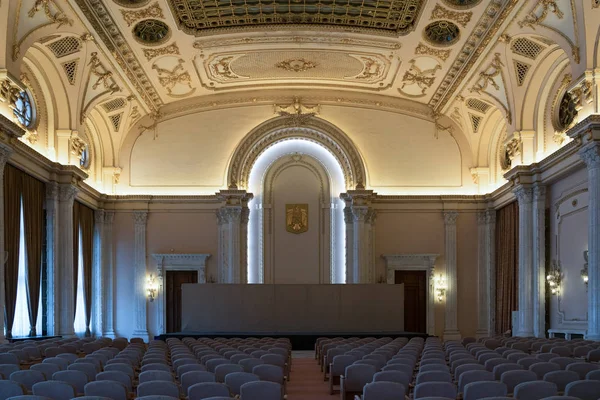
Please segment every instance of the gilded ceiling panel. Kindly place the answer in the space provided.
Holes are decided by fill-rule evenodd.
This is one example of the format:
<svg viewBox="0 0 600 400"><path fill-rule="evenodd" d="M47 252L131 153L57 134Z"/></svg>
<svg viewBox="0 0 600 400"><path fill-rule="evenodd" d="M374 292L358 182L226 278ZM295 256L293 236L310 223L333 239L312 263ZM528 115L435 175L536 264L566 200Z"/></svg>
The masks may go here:
<svg viewBox="0 0 600 400"><path fill-rule="evenodd" d="M181 29L187 33L198 36L205 33L218 32L233 28L252 28L270 26L294 25L307 26L325 26L367 31L386 34L405 35L414 29L423 6L424 0L253 0L168 0L174 15Z"/></svg>

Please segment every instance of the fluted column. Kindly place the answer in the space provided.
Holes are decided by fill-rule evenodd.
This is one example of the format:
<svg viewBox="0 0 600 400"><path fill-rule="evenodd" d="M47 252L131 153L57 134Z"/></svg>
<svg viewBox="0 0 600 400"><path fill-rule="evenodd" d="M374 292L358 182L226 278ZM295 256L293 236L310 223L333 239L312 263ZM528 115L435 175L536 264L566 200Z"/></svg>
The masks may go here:
<svg viewBox="0 0 600 400"><path fill-rule="evenodd" d="M70 184L59 184L58 241L57 246L58 252L57 264L59 277L58 288L60 295L60 329L59 334L67 337L75 335L74 330L74 314L75 310L74 295L77 283L74 281L73 268L74 268L73 261L74 242L73 231L74 226L73 215L73 207L75 198L79 190Z"/></svg>
<svg viewBox="0 0 600 400"><path fill-rule="evenodd" d="M513 329L515 336L528 337L534 336L533 305L534 281L533 254L533 190L531 187L519 186L515 191L519 207L519 265L518 274L519 278L518 297L518 306L519 316L517 329Z"/></svg>
<svg viewBox="0 0 600 400"><path fill-rule="evenodd" d="M115 213L112 211L104 211L104 226L102 240L102 265L104 284L104 295L102 299L103 309L102 336L111 338L115 338L116 334L114 330L114 283L115 279L114 266L113 239L113 223Z"/></svg>
<svg viewBox="0 0 600 400"><path fill-rule="evenodd" d="M142 338L146 343L149 339L147 325L147 303L145 287L146 281L146 241L148 212L144 211L134 211L133 214L135 233L134 248L134 280L135 306L134 329L133 336Z"/></svg>
<svg viewBox="0 0 600 400"><path fill-rule="evenodd" d="M6 261L5 251L4 228L4 168L9 158L12 153L12 149L4 144L0 144L0 310L4 310L5 304L5 280L4 265ZM4 318L0 315L0 343L5 343L4 328Z"/></svg>
<svg viewBox="0 0 600 400"><path fill-rule="evenodd" d="M47 270L47 331L48 335L56 335L59 333L60 319L60 311L59 307L60 301L60 289L59 285L60 279L59 269L57 263L59 250L58 249L58 238L59 234L58 225L59 199L59 190L58 183L49 181L46 185L46 199L45 203L46 215L46 244L47 252L46 256Z"/></svg>
<svg viewBox="0 0 600 400"><path fill-rule="evenodd" d="M534 320L533 332L535 337L542 338L546 336L545 331L545 291L546 275L545 271L546 267L545 250L545 216L546 190L544 186L536 184L533 188L533 208L532 210L533 224L532 228L533 232L533 251L532 255L533 263L533 322Z"/></svg>
<svg viewBox="0 0 600 400"><path fill-rule="evenodd" d="M496 224L496 211L492 209L486 211L486 238L485 242L486 262L486 268L488 279L488 283L487 287L488 291L488 301L487 306L488 310L487 317L488 327L487 329L489 337L495 335L495 322L496 280L495 240Z"/></svg>
<svg viewBox="0 0 600 400"><path fill-rule="evenodd" d="M346 264L346 276L345 283L353 283L357 274L354 270L354 266L353 258L354 252L353 215L351 207L347 206L344 209L344 219L346 230L345 244Z"/></svg>
<svg viewBox="0 0 600 400"><path fill-rule="evenodd" d="M588 175L589 208L588 221L588 327L586 339L600 341L600 143L596 142L590 142L578 153L587 165Z"/></svg>
<svg viewBox="0 0 600 400"><path fill-rule="evenodd" d="M462 338L458 328L458 319L457 308L458 304L457 297L458 292L457 271L457 246L456 223L458 216L458 211L450 211L444 212L445 232L445 249L446 271L446 296L444 340L456 340Z"/></svg>

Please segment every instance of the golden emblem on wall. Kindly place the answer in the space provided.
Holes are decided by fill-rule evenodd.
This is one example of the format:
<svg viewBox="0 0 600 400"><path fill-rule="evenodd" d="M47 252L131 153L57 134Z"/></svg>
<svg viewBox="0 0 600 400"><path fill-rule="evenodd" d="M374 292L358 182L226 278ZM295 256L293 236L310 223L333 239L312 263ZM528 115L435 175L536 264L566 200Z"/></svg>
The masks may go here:
<svg viewBox="0 0 600 400"><path fill-rule="evenodd" d="M298 234L303 233L308 231L308 204L286 204L286 230L291 233Z"/></svg>

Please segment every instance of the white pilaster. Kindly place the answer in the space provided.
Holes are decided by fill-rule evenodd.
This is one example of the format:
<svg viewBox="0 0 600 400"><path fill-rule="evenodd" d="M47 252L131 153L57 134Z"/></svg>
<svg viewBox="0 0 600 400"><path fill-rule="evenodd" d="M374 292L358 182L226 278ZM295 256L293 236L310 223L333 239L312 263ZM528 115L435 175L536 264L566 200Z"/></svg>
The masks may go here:
<svg viewBox="0 0 600 400"><path fill-rule="evenodd" d="M74 295L76 288L76 284L73 273L73 258L74 244L73 229L75 221L73 221L73 205L78 189L70 184L59 184L58 242L57 245L58 252L57 264L59 277L58 288L60 295L60 327L59 334L66 337L74 336L74 314L75 308L74 299Z"/></svg>
<svg viewBox="0 0 600 400"><path fill-rule="evenodd" d="M46 213L46 225L47 261L47 331L48 335L56 335L59 333L60 319L60 311L59 307L60 301L60 286L59 288L60 277L58 265L58 238L59 234L58 225L59 199L59 188L57 182L48 182L46 185L46 199L45 203Z"/></svg>
<svg viewBox="0 0 600 400"><path fill-rule="evenodd" d="M488 301L487 305L488 313L487 312L488 331L487 335L491 336L495 335L495 314L496 286L495 241L496 223L496 211L492 209L486 211L486 230L485 251L486 255L485 259L486 263L486 270L488 278L487 291L488 289Z"/></svg>
<svg viewBox="0 0 600 400"><path fill-rule="evenodd" d="M531 187L519 186L515 191L519 207L519 277L518 298L519 310L518 326L516 331L513 326L514 336L529 337L534 336L533 306L534 280L533 255L533 228L532 224L533 220L533 191Z"/></svg>
<svg viewBox="0 0 600 400"><path fill-rule="evenodd" d="M355 265L353 260L354 250L354 246L353 215L351 207L347 206L344 209L344 220L346 228L345 246L346 262L346 276L345 283L354 283L357 272L353 270Z"/></svg>
<svg viewBox="0 0 600 400"><path fill-rule="evenodd" d="M5 304L5 294L4 265L6 261L4 234L4 169L7 161L12 153L12 149L4 144L0 144L0 310L4 310ZM0 316L0 343L5 343L4 328L4 318Z"/></svg>
<svg viewBox="0 0 600 400"><path fill-rule="evenodd" d="M588 232L588 322L587 339L600 341L600 143L596 142L590 142L578 153L587 165L588 173L589 209Z"/></svg>
<svg viewBox="0 0 600 400"><path fill-rule="evenodd" d="M373 191L361 189L362 190L351 190L339 196L345 201L344 215L346 226L346 283L375 283L374 258L374 226L376 218L376 212L371 206L371 202L376 195Z"/></svg>
<svg viewBox="0 0 600 400"><path fill-rule="evenodd" d="M102 298L104 313L103 311L102 336L115 339L116 335L114 329L114 282L115 278L114 267L113 238L113 231L114 211L104 211L104 226L102 240L102 268L104 276L104 286L103 290L104 294Z"/></svg>
<svg viewBox="0 0 600 400"><path fill-rule="evenodd" d="M534 337L543 338L546 336L545 331L545 287L546 281L545 266L546 262L545 257L545 214L546 190L544 186L536 184L533 189L533 228L533 283L534 287L533 296L533 305Z"/></svg>
<svg viewBox="0 0 600 400"><path fill-rule="evenodd" d="M134 288L135 298L135 315L134 319L135 327L133 336L142 338L146 343L149 339L149 335L147 327L147 303L145 287L146 281L146 240L148 212L144 211L133 211L133 215L135 230L134 253L134 262L135 270L134 274L135 282Z"/></svg>
<svg viewBox="0 0 600 400"><path fill-rule="evenodd" d="M354 276L355 280L351 283L372 283L372 269L370 263L369 238L368 215L370 211L369 207L358 206L360 207L352 207L353 219L353 229L354 235L353 248Z"/></svg>
<svg viewBox="0 0 600 400"><path fill-rule="evenodd" d="M462 337L458 329L458 318L457 313L458 305L457 258L456 222L458 215L457 211L444 212L445 232L445 250L446 272L446 283L447 287L446 292L445 319L444 340L457 340Z"/></svg>
<svg viewBox="0 0 600 400"><path fill-rule="evenodd" d="M94 335L101 336L104 329L104 320L105 304L103 300L105 288L104 272L103 259L105 255L103 251L104 227L105 214L104 210L96 210L94 213L94 231L93 242L92 289L93 293L92 308L92 317L91 328Z"/></svg>

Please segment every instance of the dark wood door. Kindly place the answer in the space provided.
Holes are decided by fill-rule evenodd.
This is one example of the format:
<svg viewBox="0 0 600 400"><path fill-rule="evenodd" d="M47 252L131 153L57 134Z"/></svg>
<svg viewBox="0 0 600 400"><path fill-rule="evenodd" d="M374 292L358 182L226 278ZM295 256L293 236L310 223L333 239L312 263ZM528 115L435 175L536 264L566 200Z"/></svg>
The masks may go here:
<svg viewBox="0 0 600 400"><path fill-rule="evenodd" d="M182 284L189 283L197 283L198 271L166 271L166 325L167 323L166 333L181 332L182 301Z"/></svg>
<svg viewBox="0 0 600 400"><path fill-rule="evenodd" d="M427 329L426 325L427 317L426 312L427 308L426 287L426 271L395 271L395 284L404 284L404 330L408 332L414 332L425 333Z"/></svg>

